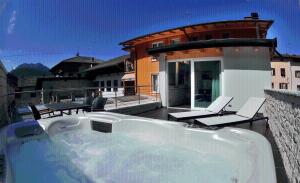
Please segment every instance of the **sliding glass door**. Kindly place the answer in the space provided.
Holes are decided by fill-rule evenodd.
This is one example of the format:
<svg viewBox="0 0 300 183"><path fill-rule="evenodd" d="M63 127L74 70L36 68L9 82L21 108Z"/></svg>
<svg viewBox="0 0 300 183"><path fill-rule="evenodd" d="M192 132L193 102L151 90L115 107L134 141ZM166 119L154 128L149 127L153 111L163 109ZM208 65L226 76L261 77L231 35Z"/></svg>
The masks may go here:
<svg viewBox="0 0 300 183"><path fill-rule="evenodd" d="M191 64L190 66L190 61L177 61L175 62L169 62L168 65L168 98L169 96L168 105L169 107L190 108L190 78L190 70Z"/></svg>
<svg viewBox="0 0 300 183"><path fill-rule="evenodd" d="M191 93L192 97L192 108L205 108L211 104L219 95L220 97L220 61L194 61L192 65L192 70L193 74L192 75L193 79L191 85L193 89Z"/></svg>

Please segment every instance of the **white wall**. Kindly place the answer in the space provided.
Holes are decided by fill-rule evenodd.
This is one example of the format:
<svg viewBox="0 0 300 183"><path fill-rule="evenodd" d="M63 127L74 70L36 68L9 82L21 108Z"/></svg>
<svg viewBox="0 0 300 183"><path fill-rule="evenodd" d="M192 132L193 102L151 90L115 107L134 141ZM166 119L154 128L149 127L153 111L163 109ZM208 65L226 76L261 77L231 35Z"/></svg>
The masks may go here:
<svg viewBox="0 0 300 183"><path fill-rule="evenodd" d="M168 92L167 68L167 63L165 59L165 54L160 54L159 59L158 57L159 63L159 91L162 103L162 106L166 107L168 104L167 92Z"/></svg>
<svg viewBox="0 0 300 183"><path fill-rule="evenodd" d="M296 78L295 75L295 71L300 71L300 63L296 62L291 62L291 71L290 75L291 73L290 79L291 77L291 90L297 90L297 85L300 85L300 78ZM287 75L289 74L288 72Z"/></svg>
<svg viewBox="0 0 300 183"><path fill-rule="evenodd" d="M122 85L121 87L122 78L124 74L111 74L109 75L100 75L96 77L95 81L99 81L99 87L101 87L101 81L105 81L104 82L105 91L102 93L103 97L115 97L115 93L113 89L114 87L114 80L118 80L118 87L117 96L124 96L124 89ZM111 92L107 91L107 81L110 80L111 82Z"/></svg>
<svg viewBox="0 0 300 183"><path fill-rule="evenodd" d="M222 95L235 97L231 103L231 107L227 107L227 110L231 110L235 111L240 109L240 108L246 101L250 97L264 97L264 89L268 89L271 88L271 74L270 57L269 48L259 47L258 52L252 47L248 47L234 48L228 47L230 48L223 48L224 53L223 62L223 90Z"/></svg>

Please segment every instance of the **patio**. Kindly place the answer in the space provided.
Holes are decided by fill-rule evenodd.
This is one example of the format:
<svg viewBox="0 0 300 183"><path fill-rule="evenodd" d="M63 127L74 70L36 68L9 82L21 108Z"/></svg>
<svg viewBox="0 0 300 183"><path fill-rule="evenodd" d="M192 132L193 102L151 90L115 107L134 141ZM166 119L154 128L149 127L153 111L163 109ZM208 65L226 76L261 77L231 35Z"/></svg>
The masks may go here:
<svg viewBox="0 0 300 183"><path fill-rule="evenodd" d="M258 133L264 136L271 143L274 159L276 170L277 182L280 183L287 183L288 179L286 174L281 156L278 148L276 144L273 136L271 131L270 130L266 128L266 122L264 121L255 121L251 127L249 123L235 125L234 127L238 128L247 129ZM180 109L176 109L172 108L172 109L165 108L161 108L159 109L143 113L137 114L137 116L150 118L157 119L168 120L168 113L173 112L181 112L186 111L188 110Z"/></svg>

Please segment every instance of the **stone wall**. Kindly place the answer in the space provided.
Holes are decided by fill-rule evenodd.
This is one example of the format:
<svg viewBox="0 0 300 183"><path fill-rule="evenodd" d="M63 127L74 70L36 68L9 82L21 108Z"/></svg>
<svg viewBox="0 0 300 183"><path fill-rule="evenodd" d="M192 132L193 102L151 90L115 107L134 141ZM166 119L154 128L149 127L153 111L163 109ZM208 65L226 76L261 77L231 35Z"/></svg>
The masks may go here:
<svg viewBox="0 0 300 183"><path fill-rule="evenodd" d="M278 147L283 160L284 166L286 170L287 175L291 183L300 183L300 92L293 91L275 90L265 90L265 95L267 100L265 106L264 115L269 117L269 125Z"/></svg>

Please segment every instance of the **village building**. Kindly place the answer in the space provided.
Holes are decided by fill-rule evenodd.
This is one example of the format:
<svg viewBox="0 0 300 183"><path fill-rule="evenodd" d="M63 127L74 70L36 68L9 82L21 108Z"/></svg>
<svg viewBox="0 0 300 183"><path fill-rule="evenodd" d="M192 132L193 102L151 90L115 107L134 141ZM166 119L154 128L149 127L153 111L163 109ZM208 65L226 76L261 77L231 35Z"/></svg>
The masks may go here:
<svg viewBox="0 0 300 183"><path fill-rule="evenodd" d="M268 31L274 20L264 20L260 19L257 13L252 13L250 17L246 17L241 20L232 20L189 25L181 27L170 29L141 36L119 43L131 54L135 67L135 86L149 86L145 93L152 94L159 93L164 107L188 107L194 109L205 108L220 95L235 97L229 106L227 110L238 110L245 102L250 97L264 97L264 88L271 88L270 61L277 45L276 39L266 39Z"/></svg>
<svg viewBox="0 0 300 183"><path fill-rule="evenodd" d="M7 123L9 118L8 113L8 107L7 88L7 71L5 67L0 60L0 126L1 126L6 123Z"/></svg>
<svg viewBox="0 0 300 183"><path fill-rule="evenodd" d="M272 88L277 89L283 89L300 91L300 56L298 55L294 55L284 54L280 56L276 56L271 60L272 78Z"/></svg>
<svg viewBox="0 0 300 183"><path fill-rule="evenodd" d="M123 78L124 80L125 71L125 67L127 59L129 59L129 55L123 55L125 56L120 56L107 61L96 66L88 69L83 72L90 80L93 80L94 85L92 86L97 87L98 87L103 97L107 97L124 96L124 94L129 94L128 90L124 90L124 83L128 80L124 81ZM130 89L134 91L134 88ZM130 78L125 78L128 79Z"/></svg>

